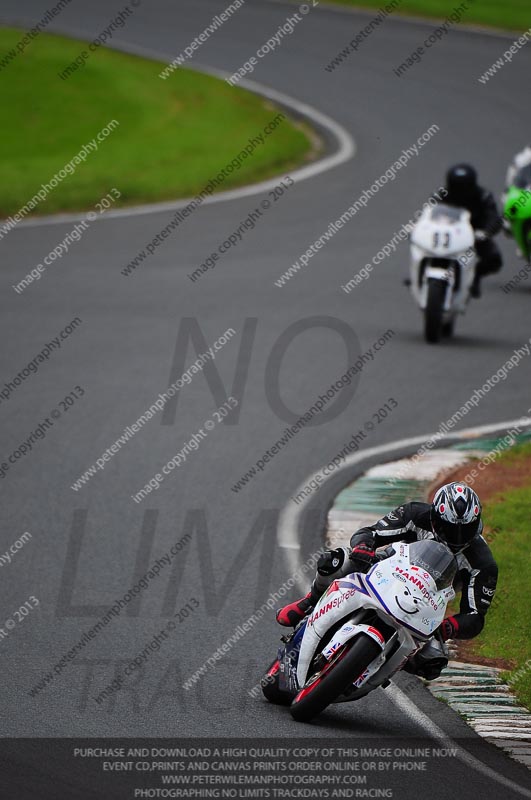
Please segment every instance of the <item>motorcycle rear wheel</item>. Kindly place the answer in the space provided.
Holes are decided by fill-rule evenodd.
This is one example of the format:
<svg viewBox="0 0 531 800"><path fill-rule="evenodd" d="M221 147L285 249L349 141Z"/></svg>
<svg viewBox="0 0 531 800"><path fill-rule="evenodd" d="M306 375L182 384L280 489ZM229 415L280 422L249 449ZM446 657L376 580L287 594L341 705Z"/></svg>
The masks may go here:
<svg viewBox="0 0 531 800"><path fill-rule="evenodd" d="M443 328L443 321L444 303L447 285L443 282L438 280L430 280L428 284L428 293L424 321L424 331L426 340L430 343L438 343L441 339Z"/></svg>
<svg viewBox="0 0 531 800"><path fill-rule="evenodd" d="M355 638L347 642L322 669L310 676L305 685L293 700L290 709L292 716L296 721L309 722L345 691L366 669L369 664L380 654L381 648L373 639L362 633Z"/></svg>

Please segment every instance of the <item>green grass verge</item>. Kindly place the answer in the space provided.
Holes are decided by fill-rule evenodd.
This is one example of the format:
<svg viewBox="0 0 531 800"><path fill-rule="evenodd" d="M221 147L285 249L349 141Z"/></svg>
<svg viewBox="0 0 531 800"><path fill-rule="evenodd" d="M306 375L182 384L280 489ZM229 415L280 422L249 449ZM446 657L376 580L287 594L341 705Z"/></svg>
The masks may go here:
<svg viewBox="0 0 531 800"><path fill-rule="evenodd" d="M484 521L492 529L499 529L490 545L500 569L498 588L493 604L486 617L486 624L475 649L482 656L489 658L504 658L514 660L519 666L505 676L521 703L531 710L531 618L529 612L529 589L531 585L531 486L503 492L488 501L484 509ZM518 446L502 455L497 461L515 464L527 462L531 459L531 442ZM530 663L527 668L521 669L529 659Z"/></svg>
<svg viewBox="0 0 531 800"><path fill-rule="evenodd" d="M462 20L462 24L479 24L512 30L527 30L531 25L529 6L529 0L506 0L502 3L498 0L464 0L469 7L465 10ZM460 4L462 0L403 0L395 13L407 14L444 19ZM378 9L385 8L386 0L320 0L324 3L329 2L357 7L361 7Z"/></svg>
<svg viewBox="0 0 531 800"><path fill-rule="evenodd" d="M0 129L0 148L4 156L0 163L0 217L15 213L25 203L113 119L120 123L76 171L61 182L36 209L37 214L91 207L114 186L122 193L121 206L194 195L238 155L251 138L259 136L280 111L260 97L212 77L177 68L167 80L159 79L162 64L100 48L65 81L57 76L88 47L86 43L44 33L30 43L24 52L6 62L5 58L24 34L22 30L0 28L0 80L3 109L8 109ZM225 180L218 191L286 172L308 158L313 146L308 131L286 118Z"/></svg>

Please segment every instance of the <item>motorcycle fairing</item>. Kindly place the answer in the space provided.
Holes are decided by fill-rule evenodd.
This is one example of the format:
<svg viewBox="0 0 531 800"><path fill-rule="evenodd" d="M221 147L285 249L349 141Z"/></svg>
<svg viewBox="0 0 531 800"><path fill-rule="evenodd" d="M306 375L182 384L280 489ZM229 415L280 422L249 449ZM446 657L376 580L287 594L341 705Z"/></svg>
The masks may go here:
<svg viewBox="0 0 531 800"><path fill-rule="evenodd" d="M337 631L328 646L336 649L361 632L348 618L361 609L373 609L396 629L400 645L399 652L391 656L385 672L393 673L407 656L413 652L430 637L443 620L447 603L454 595L452 587L439 591L431 574L409 562L407 545L400 544L396 555L375 564L367 574L355 573L332 583L308 618L301 644L296 672L299 688L304 685L310 665L324 635L340 621L344 620L341 637ZM345 626L351 628L345 637Z"/></svg>

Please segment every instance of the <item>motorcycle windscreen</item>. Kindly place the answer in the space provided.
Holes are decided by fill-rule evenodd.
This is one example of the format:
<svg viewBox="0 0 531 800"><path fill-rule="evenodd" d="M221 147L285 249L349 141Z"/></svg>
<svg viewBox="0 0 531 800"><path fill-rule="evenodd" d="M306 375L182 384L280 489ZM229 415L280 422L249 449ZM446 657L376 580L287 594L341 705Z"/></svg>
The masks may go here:
<svg viewBox="0 0 531 800"><path fill-rule="evenodd" d="M531 188L531 163L518 171L515 176L513 181L513 185L518 188L523 189L527 189Z"/></svg>
<svg viewBox="0 0 531 800"><path fill-rule="evenodd" d="M432 576L438 589L442 590L452 585L457 571L457 562L453 554L444 544L431 540L420 540L409 545L409 558L411 564L424 570Z"/></svg>
<svg viewBox="0 0 531 800"><path fill-rule="evenodd" d="M442 222L449 225L459 223L466 212L466 210L459 207L450 206L440 203L433 207L431 211L430 218L433 221Z"/></svg>

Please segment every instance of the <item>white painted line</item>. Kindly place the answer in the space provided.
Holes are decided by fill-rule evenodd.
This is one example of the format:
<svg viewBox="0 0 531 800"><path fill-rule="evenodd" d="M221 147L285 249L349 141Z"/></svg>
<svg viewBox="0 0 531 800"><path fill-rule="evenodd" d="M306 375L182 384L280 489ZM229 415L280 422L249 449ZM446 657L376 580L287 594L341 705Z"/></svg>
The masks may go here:
<svg viewBox="0 0 531 800"><path fill-rule="evenodd" d="M505 30L493 27L485 27L478 23L465 24L460 22L454 27L454 31L466 34L486 35L495 38L514 39L522 35L522 31ZM376 9L342 5L331 2L325 2L317 10L323 13L327 11L345 15L361 15L372 18L376 15ZM393 15L392 22L411 26L436 27L445 21L442 17L424 17L400 13ZM299 0L266 0L272 4L295 6L299 4Z"/></svg>
<svg viewBox="0 0 531 800"><path fill-rule="evenodd" d="M462 451L440 448L440 449L423 454L420 460L415 464L415 475L407 474L410 479L422 481L430 481L435 479L442 470L449 470L462 465L469 459L469 451ZM405 458L396 461L378 465L368 470L363 477L372 478L396 478L400 479L403 469L410 459Z"/></svg>
<svg viewBox="0 0 531 800"><path fill-rule="evenodd" d="M390 698L411 720L424 729L434 738L449 746L456 747L458 758L473 769L525 797L531 799L531 792L487 766L456 744L411 701L396 684L392 683L385 691ZM299 520L311 500L311 495L296 506L289 500L280 514L277 535L278 546L284 549L289 573L294 574L300 566L300 544L298 540ZM407 438L383 445L376 446L349 456L341 467L331 475L336 479L337 475L373 456L382 455L401 449L410 448L420 445L433 438L434 434ZM528 428L531 424L531 418L522 419L490 424L471 428L443 437L438 441L473 438L518 426ZM462 666L470 668L472 672L479 670L485 671L484 667L464 665L457 662L450 662L450 666L457 670ZM293 494L298 494L314 475L304 481ZM299 587L303 594L308 588L300 580ZM325 486L333 477L328 477L321 486ZM489 711L496 711L497 707L493 705Z"/></svg>
<svg viewBox="0 0 531 800"><path fill-rule="evenodd" d="M456 743L426 715L416 706L407 697L397 685L392 682L385 692L395 704L412 722L425 729L430 736L438 740L446 747L456 748L457 752L456 756L469 767L526 798L531 798L531 791L500 774L477 759Z"/></svg>
<svg viewBox="0 0 531 800"><path fill-rule="evenodd" d="M453 698L458 699L461 695L470 698L471 702L482 704L486 709L492 707L492 703L497 703L506 707L510 707L514 710L517 706L517 702L514 696L509 693L498 692L496 686L490 686L486 687L482 684L478 685L474 684L472 685L442 689L436 688L437 691L448 694ZM518 709L522 708L518 705ZM488 691L483 690L488 688Z"/></svg>
<svg viewBox="0 0 531 800"><path fill-rule="evenodd" d="M309 495L297 506L291 500L285 505L280 514L277 532L277 540L278 546L286 551L286 558L288 570L290 575L294 574L301 565L300 558L300 544L298 540L298 523L307 506L310 505L313 495ZM335 471L320 484L320 489L343 472L373 456L383 456L394 451L419 446L432 439L436 434L432 433L414 437L408 437L391 443L380 445L357 452L347 457L339 469ZM515 420L478 426L470 428L440 437L439 442L473 438L518 426L522 428L531 426L531 418L526 417ZM310 480L315 477L317 472L306 478L292 494L297 495ZM302 593L307 592L307 586L300 580L298 585Z"/></svg>
<svg viewBox="0 0 531 800"><path fill-rule="evenodd" d="M449 664L450 668L454 671L457 676L460 672L475 671L484 673L487 675L495 676L504 670L495 667L471 664L467 662L463 662L454 660L451 660Z"/></svg>
<svg viewBox="0 0 531 800"><path fill-rule="evenodd" d="M329 510L328 520L329 528L338 531L346 525L350 525L355 522L359 521L358 527L361 527L366 524L372 524L374 521L374 514L354 511L351 511L347 509L339 509L334 507Z"/></svg>
<svg viewBox="0 0 531 800"><path fill-rule="evenodd" d="M297 169L289 173L295 182L304 181L341 165L354 157L356 150L355 142L350 133L332 118L311 106L272 88L248 79L242 79L238 85L252 92L284 106L289 110L326 130L337 143L336 151L306 166ZM189 204L193 197L183 199L109 210L95 221L112 218L126 218L177 210ZM206 205L240 199L262 193L274 188L284 173L279 173L277 177L246 186L214 194L205 198L201 205ZM85 218L86 212L58 214L27 219L18 223L16 227L37 227L61 224L79 221ZM110 48L158 61L170 62L174 56L115 39ZM230 72L194 63L193 70L190 66L184 68L211 75L224 80L231 76ZM84 35L78 31L53 29L69 36L84 39Z"/></svg>
<svg viewBox="0 0 531 800"><path fill-rule="evenodd" d="M490 725L494 726L496 730L510 722L511 728L513 730L514 738L517 738L518 732L515 728L521 728L525 729L529 727L531 731L531 725L529 720L524 719L520 716L511 717L510 715L499 716L501 717L490 716L487 722L484 717L477 717L471 716L470 721L476 721L478 725L485 726Z"/></svg>
<svg viewBox="0 0 531 800"><path fill-rule="evenodd" d="M336 547L348 545L350 538L355 531L367 525L373 524L374 520L374 514L362 514L358 512L343 512L331 509L328 515L327 527L325 545L328 549L335 549Z"/></svg>

